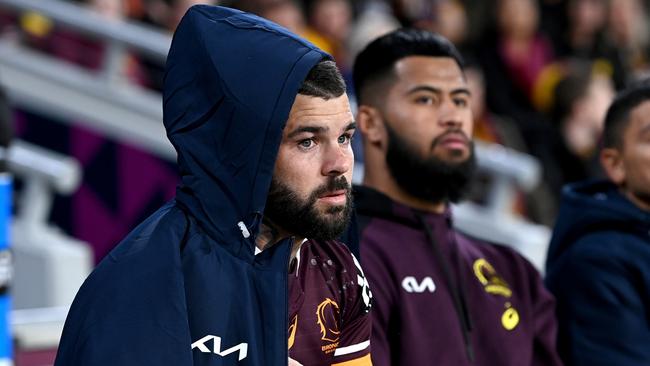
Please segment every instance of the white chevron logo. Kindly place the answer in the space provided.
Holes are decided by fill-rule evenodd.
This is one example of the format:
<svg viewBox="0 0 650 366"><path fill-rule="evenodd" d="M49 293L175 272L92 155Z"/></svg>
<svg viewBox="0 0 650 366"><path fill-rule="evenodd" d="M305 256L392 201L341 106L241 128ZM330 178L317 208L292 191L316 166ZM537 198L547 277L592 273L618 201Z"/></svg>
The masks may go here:
<svg viewBox="0 0 650 366"><path fill-rule="evenodd" d="M235 346L222 351L221 348L221 337L212 335L208 335L191 344L192 349L198 348L199 351L203 353L213 353L222 357L224 357L232 353L239 351L239 355L238 360L241 361L247 357L248 343L241 343ZM213 340L213 352L204 344L211 340Z"/></svg>
<svg viewBox="0 0 650 366"><path fill-rule="evenodd" d="M434 281L431 277L425 277L420 283L412 276L406 276L402 282L402 286L407 292L411 293L415 292L416 293L422 293L426 291L433 293L436 288Z"/></svg>

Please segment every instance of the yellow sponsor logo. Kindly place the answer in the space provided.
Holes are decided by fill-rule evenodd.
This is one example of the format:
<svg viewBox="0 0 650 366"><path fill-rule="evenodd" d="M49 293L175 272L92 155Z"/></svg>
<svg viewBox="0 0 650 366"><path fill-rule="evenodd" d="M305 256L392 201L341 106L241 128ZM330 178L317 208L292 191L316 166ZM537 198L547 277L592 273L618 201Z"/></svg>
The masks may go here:
<svg viewBox="0 0 650 366"><path fill-rule="evenodd" d="M518 311L512 307L508 302L506 305L507 308L501 317L501 321L504 328L509 331L513 330L519 323L520 319Z"/></svg>
<svg viewBox="0 0 650 366"><path fill-rule="evenodd" d="M484 258L480 258L475 261L473 265L474 274L484 287L485 291L489 293L506 297L512 297L512 292L508 285L496 272L493 266Z"/></svg>

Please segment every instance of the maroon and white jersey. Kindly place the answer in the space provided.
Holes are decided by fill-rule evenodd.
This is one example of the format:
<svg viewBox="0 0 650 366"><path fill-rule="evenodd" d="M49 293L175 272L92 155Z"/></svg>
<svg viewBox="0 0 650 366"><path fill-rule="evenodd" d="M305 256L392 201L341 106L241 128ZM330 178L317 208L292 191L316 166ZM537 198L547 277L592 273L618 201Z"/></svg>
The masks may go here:
<svg viewBox="0 0 650 366"><path fill-rule="evenodd" d="M289 335L288 344L290 357L306 366L332 365L347 366L370 366L370 343L371 319L369 315L371 295L367 282L358 262L344 244L336 241L318 242L311 239L303 243L290 266L289 275Z"/></svg>

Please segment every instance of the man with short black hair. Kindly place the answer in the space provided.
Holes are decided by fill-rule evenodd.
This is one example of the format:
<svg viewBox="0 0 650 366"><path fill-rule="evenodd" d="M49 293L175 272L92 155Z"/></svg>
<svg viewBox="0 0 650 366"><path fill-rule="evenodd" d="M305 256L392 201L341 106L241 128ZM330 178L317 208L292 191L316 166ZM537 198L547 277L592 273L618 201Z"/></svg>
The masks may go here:
<svg viewBox="0 0 650 366"><path fill-rule="evenodd" d="M560 211L549 250L546 283L557 298L557 313L559 321L559 352L568 365L650 365L650 326L648 320L650 309L650 117L650 80L644 80L631 86L617 95L606 116L600 162L610 180L575 183L564 188Z"/></svg>
<svg viewBox="0 0 650 366"><path fill-rule="evenodd" d="M463 71L461 58L454 46L441 36L421 30L401 29L374 40L357 58L354 67L354 80L359 99L357 122L364 138L365 177L363 187L355 188L354 197L361 230L361 259L373 292L373 364L378 365L482 365L487 366L560 365L555 349L555 325L553 299L543 287L539 274L525 259L509 248L474 240L454 230L450 203L460 200L469 183L475 166L469 91Z"/></svg>
<svg viewBox="0 0 650 366"><path fill-rule="evenodd" d="M370 365L370 293L359 265L345 245L334 240L346 229L351 212L351 178L354 159L350 143L355 127L343 80L330 56L288 31L256 16L221 7L195 6L184 16L174 36L167 62L163 98L164 122L168 137L177 150L181 181L175 198L138 226L98 266L81 288L67 318L56 361L56 366L231 365L270 366L293 365L325 366Z"/></svg>

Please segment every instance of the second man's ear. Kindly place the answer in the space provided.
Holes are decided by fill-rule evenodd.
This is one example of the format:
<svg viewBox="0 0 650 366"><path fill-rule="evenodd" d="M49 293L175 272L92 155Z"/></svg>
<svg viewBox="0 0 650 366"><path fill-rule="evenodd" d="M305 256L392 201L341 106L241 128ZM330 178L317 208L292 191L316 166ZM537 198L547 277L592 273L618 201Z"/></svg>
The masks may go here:
<svg viewBox="0 0 650 366"><path fill-rule="evenodd" d="M600 154L600 163L609 179L614 183L619 186L624 185L626 178L626 174L625 165L621 153L618 149L614 148L603 148Z"/></svg>
<svg viewBox="0 0 650 366"><path fill-rule="evenodd" d="M365 143L370 144L377 147L382 148L386 139L386 131L384 125L383 119L379 110L374 107L366 105L359 105L356 121L359 129L363 136Z"/></svg>

